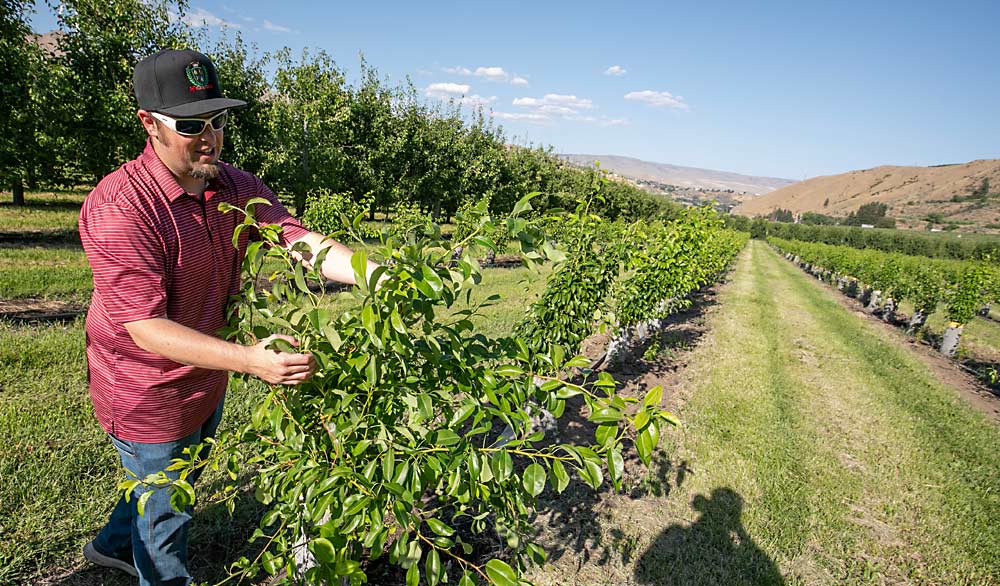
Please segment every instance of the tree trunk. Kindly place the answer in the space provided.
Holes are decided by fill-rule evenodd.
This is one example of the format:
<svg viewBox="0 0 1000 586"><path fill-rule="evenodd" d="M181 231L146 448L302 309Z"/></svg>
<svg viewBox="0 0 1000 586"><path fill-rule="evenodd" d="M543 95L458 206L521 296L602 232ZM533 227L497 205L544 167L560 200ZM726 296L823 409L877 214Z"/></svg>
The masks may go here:
<svg viewBox="0 0 1000 586"><path fill-rule="evenodd" d="M872 290L871 294L865 309L867 312L872 313L878 308L880 300L881 295L881 291L877 290Z"/></svg>
<svg viewBox="0 0 1000 586"><path fill-rule="evenodd" d="M21 177L17 177L14 181L12 187L13 201L13 205L18 206L24 206L25 204L23 179Z"/></svg>
<svg viewBox="0 0 1000 586"><path fill-rule="evenodd" d="M963 325L956 322L951 322L944 333L940 350L941 353L949 357L955 357L960 340Z"/></svg>
<svg viewBox="0 0 1000 586"><path fill-rule="evenodd" d="M883 321L890 323L894 323L895 319L895 302L892 298L888 298L885 303L883 307L883 311L882 316Z"/></svg>
<svg viewBox="0 0 1000 586"><path fill-rule="evenodd" d="M927 315L918 309L915 309L908 322L906 332L911 335L915 334L925 323Z"/></svg>

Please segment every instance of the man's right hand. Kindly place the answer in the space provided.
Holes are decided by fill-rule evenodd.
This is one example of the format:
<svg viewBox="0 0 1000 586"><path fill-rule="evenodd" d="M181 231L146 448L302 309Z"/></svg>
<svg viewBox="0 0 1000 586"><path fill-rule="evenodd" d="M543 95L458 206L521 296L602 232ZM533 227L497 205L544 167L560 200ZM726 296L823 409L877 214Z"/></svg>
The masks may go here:
<svg viewBox="0 0 1000 586"><path fill-rule="evenodd" d="M315 358L310 354L286 353L267 348L268 343L277 338L284 339L294 346L298 346L298 342L294 338L283 335L273 335L262 340L255 345L248 347L249 354L247 372L271 384L279 384L294 385L309 380L316 368Z"/></svg>

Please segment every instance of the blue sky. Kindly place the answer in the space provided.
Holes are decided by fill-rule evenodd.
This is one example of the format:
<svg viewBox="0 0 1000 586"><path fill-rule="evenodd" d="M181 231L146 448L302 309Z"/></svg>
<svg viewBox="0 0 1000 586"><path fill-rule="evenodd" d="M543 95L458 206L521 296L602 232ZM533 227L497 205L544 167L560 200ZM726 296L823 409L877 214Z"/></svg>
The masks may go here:
<svg viewBox="0 0 1000 586"><path fill-rule="evenodd" d="M191 0L187 16L214 36L223 22L265 53L282 47L324 49L349 75L358 71L358 54L393 82L409 76L428 101L452 97L485 105L513 142L552 145L557 152L625 155L665 163L795 179L884 165L934 165L1000 156L1000 2L815 2L649 2L621 4L578 2L334 2ZM40 33L53 28L54 19L42 4L33 24Z"/></svg>

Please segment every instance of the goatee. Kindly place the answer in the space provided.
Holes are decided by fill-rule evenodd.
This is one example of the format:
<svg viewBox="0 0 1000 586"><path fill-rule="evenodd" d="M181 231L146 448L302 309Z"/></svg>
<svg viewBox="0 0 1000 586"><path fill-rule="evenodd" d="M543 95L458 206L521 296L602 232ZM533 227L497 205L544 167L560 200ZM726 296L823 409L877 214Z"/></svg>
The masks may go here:
<svg viewBox="0 0 1000 586"><path fill-rule="evenodd" d="M193 169L189 173L190 176L196 179L203 180L209 180L217 178L219 174L219 170L218 165L212 164L205 164Z"/></svg>

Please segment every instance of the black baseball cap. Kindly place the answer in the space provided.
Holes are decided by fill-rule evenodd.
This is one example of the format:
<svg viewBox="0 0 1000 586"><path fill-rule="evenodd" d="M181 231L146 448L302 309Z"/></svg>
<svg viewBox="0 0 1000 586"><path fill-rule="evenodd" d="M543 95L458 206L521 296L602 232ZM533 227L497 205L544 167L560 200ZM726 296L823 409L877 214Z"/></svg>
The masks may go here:
<svg viewBox="0 0 1000 586"><path fill-rule="evenodd" d="M194 117L229 108L245 107L246 101L223 98L215 66L208 57L197 51L167 49L148 56L136 65L133 77L135 95L140 109L158 112L174 117Z"/></svg>

